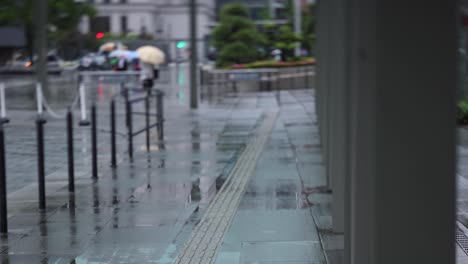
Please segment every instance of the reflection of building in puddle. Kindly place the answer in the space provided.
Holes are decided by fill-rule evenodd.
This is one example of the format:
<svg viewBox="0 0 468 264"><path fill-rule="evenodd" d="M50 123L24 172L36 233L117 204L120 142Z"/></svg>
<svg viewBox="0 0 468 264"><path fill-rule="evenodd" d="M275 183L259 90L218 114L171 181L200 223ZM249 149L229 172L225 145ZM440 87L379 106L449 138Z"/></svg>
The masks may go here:
<svg viewBox="0 0 468 264"><path fill-rule="evenodd" d="M200 179L200 185L201 197L200 204L204 204L208 205L215 195L217 190L216 189L216 183L215 185L216 180L215 177L207 176L201 176Z"/></svg>
<svg viewBox="0 0 468 264"><path fill-rule="evenodd" d="M172 185L169 186L176 189L171 193L175 194L175 199L178 201L183 201L185 202L191 198L186 198L189 197L190 197L191 191L191 186L189 182L190 181L186 181L185 183Z"/></svg>
<svg viewBox="0 0 468 264"><path fill-rule="evenodd" d="M215 196L217 191L216 184L216 178L209 176L200 176L199 180L192 183L192 187L189 199L190 202L199 202L200 209L206 209L212 200Z"/></svg>

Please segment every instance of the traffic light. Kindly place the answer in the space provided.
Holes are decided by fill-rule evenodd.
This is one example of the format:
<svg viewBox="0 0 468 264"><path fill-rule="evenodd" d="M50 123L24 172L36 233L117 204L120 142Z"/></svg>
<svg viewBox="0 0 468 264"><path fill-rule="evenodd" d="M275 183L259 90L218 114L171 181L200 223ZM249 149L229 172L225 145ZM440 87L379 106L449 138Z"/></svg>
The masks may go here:
<svg viewBox="0 0 468 264"><path fill-rule="evenodd" d="M178 49L182 49L186 47L187 45L188 44L184 41L178 41L177 43L177 47Z"/></svg>
<svg viewBox="0 0 468 264"><path fill-rule="evenodd" d="M102 32L98 32L97 34L96 32L96 36L95 34L96 39L100 39L104 38L105 34Z"/></svg>

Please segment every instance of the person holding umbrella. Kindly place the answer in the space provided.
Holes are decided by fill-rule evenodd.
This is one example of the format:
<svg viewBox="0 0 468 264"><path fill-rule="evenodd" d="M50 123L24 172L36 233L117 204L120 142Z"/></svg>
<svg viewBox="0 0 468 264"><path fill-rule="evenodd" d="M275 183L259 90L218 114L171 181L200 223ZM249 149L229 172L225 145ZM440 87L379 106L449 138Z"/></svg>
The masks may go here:
<svg viewBox="0 0 468 264"><path fill-rule="evenodd" d="M147 91L151 90L154 84L154 79L156 79L156 77L154 74L154 70L155 70L153 65L145 62L141 62L140 65L140 80L142 83L143 88Z"/></svg>
<svg viewBox="0 0 468 264"><path fill-rule="evenodd" d="M148 92L150 92L154 84L154 80L158 78L159 74L158 65L162 64L165 60L165 56L163 52L159 49L155 47L151 46L143 46L136 50L137 53L140 59L141 65L140 76L140 80L144 89Z"/></svg>

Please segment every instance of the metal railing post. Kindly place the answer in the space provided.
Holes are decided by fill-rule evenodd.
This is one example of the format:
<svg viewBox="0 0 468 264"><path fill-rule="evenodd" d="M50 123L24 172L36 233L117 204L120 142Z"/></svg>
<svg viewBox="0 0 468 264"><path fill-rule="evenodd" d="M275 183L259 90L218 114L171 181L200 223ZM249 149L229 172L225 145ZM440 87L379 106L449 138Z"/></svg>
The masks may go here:
<svg viewBox="0 0 468 264"><path fill-rule="evenodd" d="M133 127L132 106L130 102L127 102L127 113L128 123L127 127L128 133L128 151L130 162L133 162Z"/></svg>
<svg viewBox="0 0 468 264"><path fill-rule="evenodd" d="M150 99L149 94L145 99L145 117L146 135L146 148L147 152L150 152Z"/></svg>
<svg viewBox="0 0 468 264"><path fill-rule="evenodd" d="M81 126L85 126L89 125L89 121L87 120L86 113L86 94L85 87L83 83L80 83L79 87L80 99L81 118L79 125Z"/></svg>
<svg viewBox="0 0 468 264"><path fill-rule="evenodd" d="M110 119L111 132L111 166L112 168L116 168L117 167L116 148L116 125L115 100L113 97L110 104L111 120Z"/></svg>
<svg viewBox="0 0 468 264"><path fill-rule="evenodd" d="M158 122L158 136L159 140L163 140L164 138L164 116L163 97L164 95L162 91L157 91L157 110Z"/></svg>
<svg viewBox="0 0 468 264"><path fill-rule="evenodd" d="M37 141L38 173L38 183L39 205L39 210L46 210L46 201L45 178L45 169L44 136L44 125L47 121L40 115L37 116L36 123Z"/></svg>
<svg viewBox="0 0 468 264"><path fill-rule="evenodd" d="M67 142L68 164L68 188L69 192L74 192L75 190L74 162L74 158L73 125L73 116L71 108L69 107L67 111L67 116L66 120L67 126Z"/></svg>
<svg viewBox="0 0 468 264"><path fill-rule="evenodd" d="M130 113L129 104L129 93L128 89L124 88L123 89L123 93L125 105L125 118L126 118L125 122L127 127L129 126L129 117Z"/></svg>
<svg viewBox="0 0 468 264"><path fill-rule="evenodd" d="M294 85L294 81L292 76L291 71L290 69L287 69L289 81L290 83L290 85L289 90L290 88L291 90Z"/></svg>
<svg viewBox="0 0 468 264"><path fill-rule="evenodd" d="M291 89L295 89L297 84L296 75L295 77L296 73L297 68L296 70L295 68L297 67L293 67L291 68L292 74L291 72L292 78L292 84Z"/></svg>
<svg viewBox="0 0 468 264"><path fill-rule="evenodd" d="M97 158L98 160L97 153L97 125L96 106L94 102L91 108L91 126L92 152L92 178L97 180L98 176L98 163Z"/></svg>
<svg viewBox="0 0 468 264"><path fill-rule="evenodd" d="M6 167L5 150L4 127L4 122L0 122L0 233L4 234L8 234L8 227L7 202L6 179Z"/></svg>
<svg viewBox="0 0 468 264"><path fill-rule="evenodd" d="M275 84L276 97L278 104L279 106L280 104L280 89L281 91L280 82L280 78L281 74L279 70L278 70L275 75L276 75L276 86Z"/></svg>
<svg viewBox="0 0 468 264"><path fill-rule="evenodd" d="M128 153L130 162L133 162L133 134L132 113L132 107L130 102L129 101L129 89L125 88L123 88L124 97L125 101L125 108L126 112L125 115L126 119L127 135L128 145L127 143L128 149Z"/></svg>
<svg viewBox="0 0 468 264"><path fill-rule="evenodd" d="M4 123L8 123L9 121L8 117L6 115L6 108L5 91L5 85L4 83L0 83L0 122Z"/></svg>

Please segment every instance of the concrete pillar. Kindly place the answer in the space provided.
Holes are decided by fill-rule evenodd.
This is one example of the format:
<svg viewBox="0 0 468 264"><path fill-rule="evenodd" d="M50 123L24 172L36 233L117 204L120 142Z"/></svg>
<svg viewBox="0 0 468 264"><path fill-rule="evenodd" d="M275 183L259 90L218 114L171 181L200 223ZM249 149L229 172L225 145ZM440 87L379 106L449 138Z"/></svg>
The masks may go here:
<svg viewBox="0 0 468 264"><path fill-rule="evenodd" d="M317 103L317 116L319 124L321 143L323 159L326 167L328 160L328 118L327 114L328 106L327 102L329 99L328 95L329 91L329 63L328 59L330 51L329 52L330 38L330 18L329 14L330 10L330 5L328 0L319 0L317 6L317 41L316 52L317 60L316 75ZM327 176L327 187L331 188L330 182Z"/></svg>
<svg viewBox="0 0 468 264"><path fill-rule="evenodd" d="M328 119L328 174L333 192L332 215L333 227L333 231L337 233L343 233L345 226L345 196L346 192L345 189L348 172L348 125L349 117L348 102L347 59L345 51L347 46L346 35L346 22L345 18L346 10L345 0L328 0L330 7L329 17L330 29L330 41L329 46L330 52L328 57L329 71L329 82Z"/></svg>
<svg viewBox="0 0 468 264"><path fill-rule="evenodd" d="M455 183L455 97L457 77L456 0L353 0L349 11L352 16L350 45L351 101L351 226L351 264L407 264L422 263L427 264L454 263Z"/></svg>
<svg viewBox="0 0 468 264"><path fill-rule="evenodd" d="M112 34L119 34L121 33L120 22L120 14L111 14L110 17L110 29Z"/></svg>

